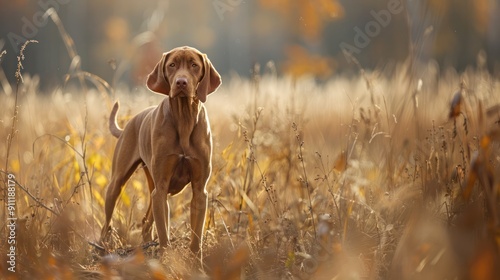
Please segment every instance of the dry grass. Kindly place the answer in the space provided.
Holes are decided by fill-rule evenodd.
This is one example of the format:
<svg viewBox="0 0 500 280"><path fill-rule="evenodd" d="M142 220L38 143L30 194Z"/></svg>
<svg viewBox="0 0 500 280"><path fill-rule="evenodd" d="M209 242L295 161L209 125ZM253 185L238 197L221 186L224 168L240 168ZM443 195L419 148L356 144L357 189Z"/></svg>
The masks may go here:
<svg viewBox="0 0 500 280"><path fill-rule="evenodd" d="M500 82L482 71L470 71L460 75L450 72L444 76L425 79L417 94L418 107L408 89L409 80L404 75L388 77L374 73L358 78L336 78L321 85L310 79L295 80L266 74L249 80L232 77L207 101L214 137L214 169L208 188L210 195L205 247L206 274L216 279L336 278L367 279L389 278L396 279L492 277L498 273L498 193L500 168L499 143L499 111L492 105L499 104ZM89 242L96 241L103 217L103 197L110 172L110 164L115 141L107 130L107 120L112 101L119 98L123 107L120 116L124 122L145 107L157 104L162 97L148 92L119 92L112 98L105 92L90 89L86 92L76 86L63 87L47 94L38 93L36 79L25 76L18 98L17 130L13 138L7 170L15 175L18 183L17 194L17 269L20 277L52 278L61 277L89 278L119 276L126 278L199 278L201 273L191 268L192 258L187 247L189 236L188 214L190 189L171 199L173 247L164 257L157 257L155 246L141 251L140 221L146 209L149 196L143 175L139 170L124 189L113 219L114 232L109 256L100 258ZM15 98L1 94L2 114L2 140L10 131ZM450 101L463 80L462 98L450 108ZM0 152L6 156L9 147L3 145ZM468 200L463 199L464 191L470 188ZM3 268L3 277L13 276ZM459 112L448 119L450 110Z"/></svg>
<svg viewBox="0 0 500 280"><path fill-rule="evenodd" d="M401 65L393 74L362 71L359 77L336 77L322 84L308 78L296 79L276 76L272 67L249 79L228 76L221 88L207 102L214 139L213 172L208 187L210 199L206 225L204 274L193 267L194 258L187 248L190 234L188 221L190 190L170 198L173 242L167 254L158 256L156 247L141 241L141 220L146 210L149 197L143 173L139 169L125 187L114 213L112 239L103 258L95 245L103 219L103 198L110 173L111 158L116 141L107 130L107 119L114 99L121 100L120 121L124 123L132 116L148 106L158 104L162 97L143 90L127 92L113 88L98 77L82 70L72 42L66 39L72 63L66 84L52 92L40 93L37 78L26 76L14 95L1 94L0 136L8 144L0 146L6 165L2 170L2 210L6 208L7 173L16 177L17 243L16 275L6 271L7 243L1 242L1 278L66 279L74 278L173 279L241 279L492 279L500 273L499 244L500 236L498 190L500 186L500 81L481 69L458 74L451 70L439 75L432 65L424 65L421 77L406 76L407 65ZM2 236L7 236L6 213L2 211ZM47 13L59 27L57 13Z"/></svg>

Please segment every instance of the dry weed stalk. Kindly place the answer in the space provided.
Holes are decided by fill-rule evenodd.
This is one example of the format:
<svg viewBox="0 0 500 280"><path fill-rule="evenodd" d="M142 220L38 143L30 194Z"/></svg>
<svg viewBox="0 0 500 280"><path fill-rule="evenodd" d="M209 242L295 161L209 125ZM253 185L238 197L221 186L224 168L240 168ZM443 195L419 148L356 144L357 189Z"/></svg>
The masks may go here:
<svg viewBox="0 0 500 280"><path fill-rule="evenodd" d="M312 201L311 194L313 191L308 179L304 160L303 151L304 142L301 137L297 125L294 121L292 124L292 128L295 134L296 139L298 144L298 152L297 157L300 163L302 171L302 176L298 178L300 182L305 186L307 194L308 202L309 203L308 208L311 218L312 227L313 229L315 239L317 235L316 226Z"/></svg>
<svg viewBox="0 0 500 280"><path fill-rule="evenodd" d="M20 86L23 82L21 71L23 68L22 62L24 61L25 57L24 52L29 43L39 43L35 40L28 40L21 46L19 55L17 57L17 69L15 74L16 80L16 89L14 98L14 111L12 117L12 121L10 129L10 132L7 136L6 154L5 161L5 166L4 173L5 177L2 177L4 187L2 188L3 193L4 209L7 209L7 177L9 173L9 157L13 139L17 133L18 109L18 103ZM7 215L7 211L3 211L3 219L5 222ZM0 58L7 52L3 51Z"/></svg>
<svg viewBox="0 0 500 280"><path fill-rule="evenodd" d="M257 164L255 153L256 153L254 141L256 130L257 132L257 125L261 116L263 108L258 108L255 112L252 121L252 126L251 131L249 136L247 130L244 130L243 133L244 139L247 144L248 151L248 155L247 160L248 164L246 169L245 176L242 189L243 193L239 202L238 219L236 231L238 234L240 224L242 211L245 199L245 197L249 197L249 193L251 189L253 183L254 169L256 162Z"/></svg>
<svg viewBox="0 0 500 280"><path fill-rule="evenodd" d="M338 158L337 158L333 168L329 172L327 169L323 160L322 155L318 152L316 152L320 166L321 175L318 175L315 179L316 181L320 181L325 183L332 198L332 201L336 211L338 219L340 220L341 214L340 208L337 203L337 195L334 191L334 184L337 180L331 178L334 174L334 170L336 170L340 173L344 172L347 167L347 157L346 152L342 151Z"/></svg>
<svg viewBox="0 0 500 280"><path fill-rule="evenodd" d="M25 58L24 53L26 47L31 43L39 43L35 40L28 40L21 46L19 55L17 57L17 69L15 74L16 80L16 88L14 106L14 110L12 120L11 131L7 138L7 144L6 159L5 172L8 172L8 167L10 150L13 138L14 138L16 131L17 120L18 114L18 104L19 92L20 84L24 83L21 72L23 68L22 62L23 62Z"/></svg>

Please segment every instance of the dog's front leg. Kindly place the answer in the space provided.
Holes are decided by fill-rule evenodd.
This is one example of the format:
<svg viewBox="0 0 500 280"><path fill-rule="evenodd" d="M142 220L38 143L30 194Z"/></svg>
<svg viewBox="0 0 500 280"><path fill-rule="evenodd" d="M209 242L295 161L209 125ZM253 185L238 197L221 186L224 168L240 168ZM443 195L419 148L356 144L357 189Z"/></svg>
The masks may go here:
<svg viewBox="0 0 500 280"><path fill-rule="evenodd" d="M191 203L191 218L192 234L192 238L190 248L193 253L197 254L198 257L201 257L203 234L203 230L205 222L205 218L208 201L208 196L207 192L203 186L203 190L197 190L193 189L193 197Z"/></svg>
<svg viewBox="0 0 500 280"><path fill-rule="evenodd" d="M202 259L202 250L203 232L208 201L208 197L206 187L210 174L210 166L205 165L200 163L199 159L190 159L190 163L192 171L192 188L193 194L191 204L191 212L190 210L191 220L192 236L190 248L192 252Z"/></svg>
<svg viewBox="0 0 500 280"><path fill-rule="evenodd" d="M181 156L173 154L166 156L157 158L153 160L151 169L155 186L152 196L153 216L156 224L160 247L160 251L163 251L169 244L170 233L169 226L169 217L170 213L167 197L170 181Z"/></svg>

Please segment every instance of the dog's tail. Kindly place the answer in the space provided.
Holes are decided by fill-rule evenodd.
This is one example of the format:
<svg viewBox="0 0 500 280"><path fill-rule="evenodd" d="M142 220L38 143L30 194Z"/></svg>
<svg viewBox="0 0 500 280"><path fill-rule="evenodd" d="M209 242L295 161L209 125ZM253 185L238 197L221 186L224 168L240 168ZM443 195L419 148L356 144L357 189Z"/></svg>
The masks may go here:
<svg viewBox="0 0 500 280"><path fill-rule="evenodd" d="M116 138L120 137L123 131L123 129L118 126L117 119L117 113L119 109L120 106L118 101L116 101L112 109L109 119L109 129L112 135L116 137Z"/></svg>

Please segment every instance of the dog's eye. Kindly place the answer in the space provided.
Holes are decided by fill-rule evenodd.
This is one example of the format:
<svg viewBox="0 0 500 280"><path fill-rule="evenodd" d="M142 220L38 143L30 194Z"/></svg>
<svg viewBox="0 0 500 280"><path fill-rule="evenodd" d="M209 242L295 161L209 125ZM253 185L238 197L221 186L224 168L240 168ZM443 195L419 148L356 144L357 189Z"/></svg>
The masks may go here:
<svg viewBox="0 0 500 280"><path fill-rule="evenodd" d="M172 63L168 65L171 67L175 67L175 63Z"/></svg>
<svg viewBox="0 0 500 280"><path fill-rule="evenodd" d="M193 62L192 67L196 68L194 67L198 67L198 65L194 63Z"/></svg>

